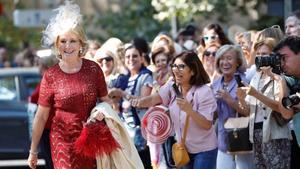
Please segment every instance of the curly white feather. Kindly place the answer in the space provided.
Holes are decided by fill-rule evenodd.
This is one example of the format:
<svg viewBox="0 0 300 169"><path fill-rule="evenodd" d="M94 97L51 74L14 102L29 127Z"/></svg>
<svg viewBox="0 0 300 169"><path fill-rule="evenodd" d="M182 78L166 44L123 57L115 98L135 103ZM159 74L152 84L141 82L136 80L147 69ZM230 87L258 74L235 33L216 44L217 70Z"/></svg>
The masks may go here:
<svg viewBox="0 0 300 169"><path fill-rule="evenodd" d="M65 4L53 10L57 13L53 18L51 18L46 28L43 32L42 43L43 46L48 47L52 47L57 37L58 36L67 32L73 29L82 23L82 16L80 13L80 8L78 5L71 1L65 1Z"/></svg>

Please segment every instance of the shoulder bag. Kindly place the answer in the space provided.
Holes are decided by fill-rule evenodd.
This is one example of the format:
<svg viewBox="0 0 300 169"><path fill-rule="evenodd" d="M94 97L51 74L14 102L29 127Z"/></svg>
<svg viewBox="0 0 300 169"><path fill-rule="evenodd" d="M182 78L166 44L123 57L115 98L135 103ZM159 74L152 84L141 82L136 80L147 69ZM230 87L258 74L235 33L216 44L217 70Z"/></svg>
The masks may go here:
<svg viewBox="0 0 300 169"><path fill-rule="evenodd" d="M178 143L173 144L172 149L172 156L174 161L177 168L184 166L189 163L190 160L189 155L186 149L185 144L185 143L187 132L188 127L189 123L189 115L186 116L184 131L183 134L183 136L180 143L176 142Z"/></svg>

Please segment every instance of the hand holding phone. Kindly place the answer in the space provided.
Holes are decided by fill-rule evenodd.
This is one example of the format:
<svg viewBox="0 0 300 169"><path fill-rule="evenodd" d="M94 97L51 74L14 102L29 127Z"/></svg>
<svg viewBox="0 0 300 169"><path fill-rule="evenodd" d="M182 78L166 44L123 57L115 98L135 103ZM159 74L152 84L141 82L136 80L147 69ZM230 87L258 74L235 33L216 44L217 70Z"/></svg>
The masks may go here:
<svg viewBox="0 0 300 169"><path fill-rule="evenodd" d="M239 74L234 74L234 77L238 85L238 87L244 87L245 86L242 82L241 78Z"/></svg>
<svg viewBox="0 0 300 169"><path fill-rule="evenodd" d="M179 98L183 98L183 96L181 92L179 90L178 86L174 83L172 86L176 94L176 97Z"/></svg>

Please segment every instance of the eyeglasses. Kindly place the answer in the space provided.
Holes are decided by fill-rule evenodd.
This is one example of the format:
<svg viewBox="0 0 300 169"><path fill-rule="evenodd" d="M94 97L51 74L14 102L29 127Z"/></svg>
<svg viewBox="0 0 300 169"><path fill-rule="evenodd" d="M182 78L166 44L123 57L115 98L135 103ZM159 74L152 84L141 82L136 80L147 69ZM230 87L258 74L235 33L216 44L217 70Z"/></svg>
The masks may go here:
<svg viewBox="0 0 300 169"><path fill-rule="evenodd" d="M215 57L216 56L216 52L205 51L204 54L204 56L208 56L207 57L211 56Z"/></svg>
<svg viewBox="0 0 300 169"><path fill-rule="evenodd" d="M98 63L99 61L100 63L104 60L107 62L113 61L113 57L109 56L106 57L98 59Z"/></svg>
<svg viewBox="0 0 300 169"><path fill-rule="evenodd" d="M179 71L183 71L186 66L185 64L177 64L179 65L175 64L171 64L170 67L171 65L172 70L178 69Z"/></svg>
<svg viewBox="0 0 300 169"><path fill-rule="evenodd" d="M215 40L218 38L218 35L213 35L211 36L205 36L203 37L204 41Z"/></svg>

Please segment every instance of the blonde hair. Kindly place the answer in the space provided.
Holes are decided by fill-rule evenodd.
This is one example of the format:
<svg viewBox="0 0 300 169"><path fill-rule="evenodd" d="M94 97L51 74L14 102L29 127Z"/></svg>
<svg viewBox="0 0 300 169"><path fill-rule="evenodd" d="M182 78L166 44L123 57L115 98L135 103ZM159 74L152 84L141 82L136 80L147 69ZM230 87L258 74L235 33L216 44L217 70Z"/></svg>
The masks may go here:
<svg viewBox="0 0 300 169"><path fill-rule="evenodd" d="M59 6L57 9L53 9L58 13L56 15L51 18L46 28L43 32L42 41L41 39L42 46L49 48L53 48L54 55L55 53L60 60L62 56L59 56L58 48L58 44L59 36L65 33L70 32L74 33L78 38L79 39L82 46L79 55L82 56L86 53L88 45L87 44L87 39L84 31L82 25L82 16L80 12L80 7L72 1L68 0L66 0L64 5Z"/></svg>
<svg viewBox="0 0 300 169"><path fill-rule="evenodd" d="M151 46L152 46L151 48L151 52L152 52L158 48L163 47L165 48L166 53L168 53L173 56L175 52L174 42L169 36L162 34L158 35L154 38L154 39ZM162 46L158 44L161 41L166 41L166 45Z"/></svg>
<svg viewBox="0 0 300 169"><path fill-rule="evenodd" d="M114 66L112 72L110 73L114 75L120 73L124 73L124 71L126 71L125 67L122 61L122 58L124 58L124 53L125 53L124 49L124 45L122 41L120 39L113 37L111 38L110 38L97 50L94 57L94 61L97 62L97 59L102 56L104 55L108 55L112 57L113 57Z"/></svg>
<svg viewBox="0 0 300 169"><path fill-rule="evenodd" d="M274 50L273 49L276 45L276 40L273 38L266 38L264 39L259 41L254 44L254 51L257 51L258 48L264 45L268 46L270 50Z"/></svg>
<svg viewBox="0 0 300 169"><path fill-rule="evenodd" d="M86 53L88 49L88 43L85 33L83 29L79 24L78 26L71 30L69 31L74 34L78 37L78 38L80 42L80 43L82 46L79 53L79 57L83 57ZM55 54L57 58L61 59L61 56L58 50L58 44L60 35L59 37L59 34L56 38L53 48Z"/></svg>
<svg viewBox="0 0 300 169"><path fill-rule="evenodd" d="M284 38L284 34L280 27L281 26L275 25L271 26L273 27L269 27L262 30L258 32L257 32L255 41L256 41L255 43L259 41L263 40L267 38L273 38L276 42L277 43L282 39Z"/></svg>

